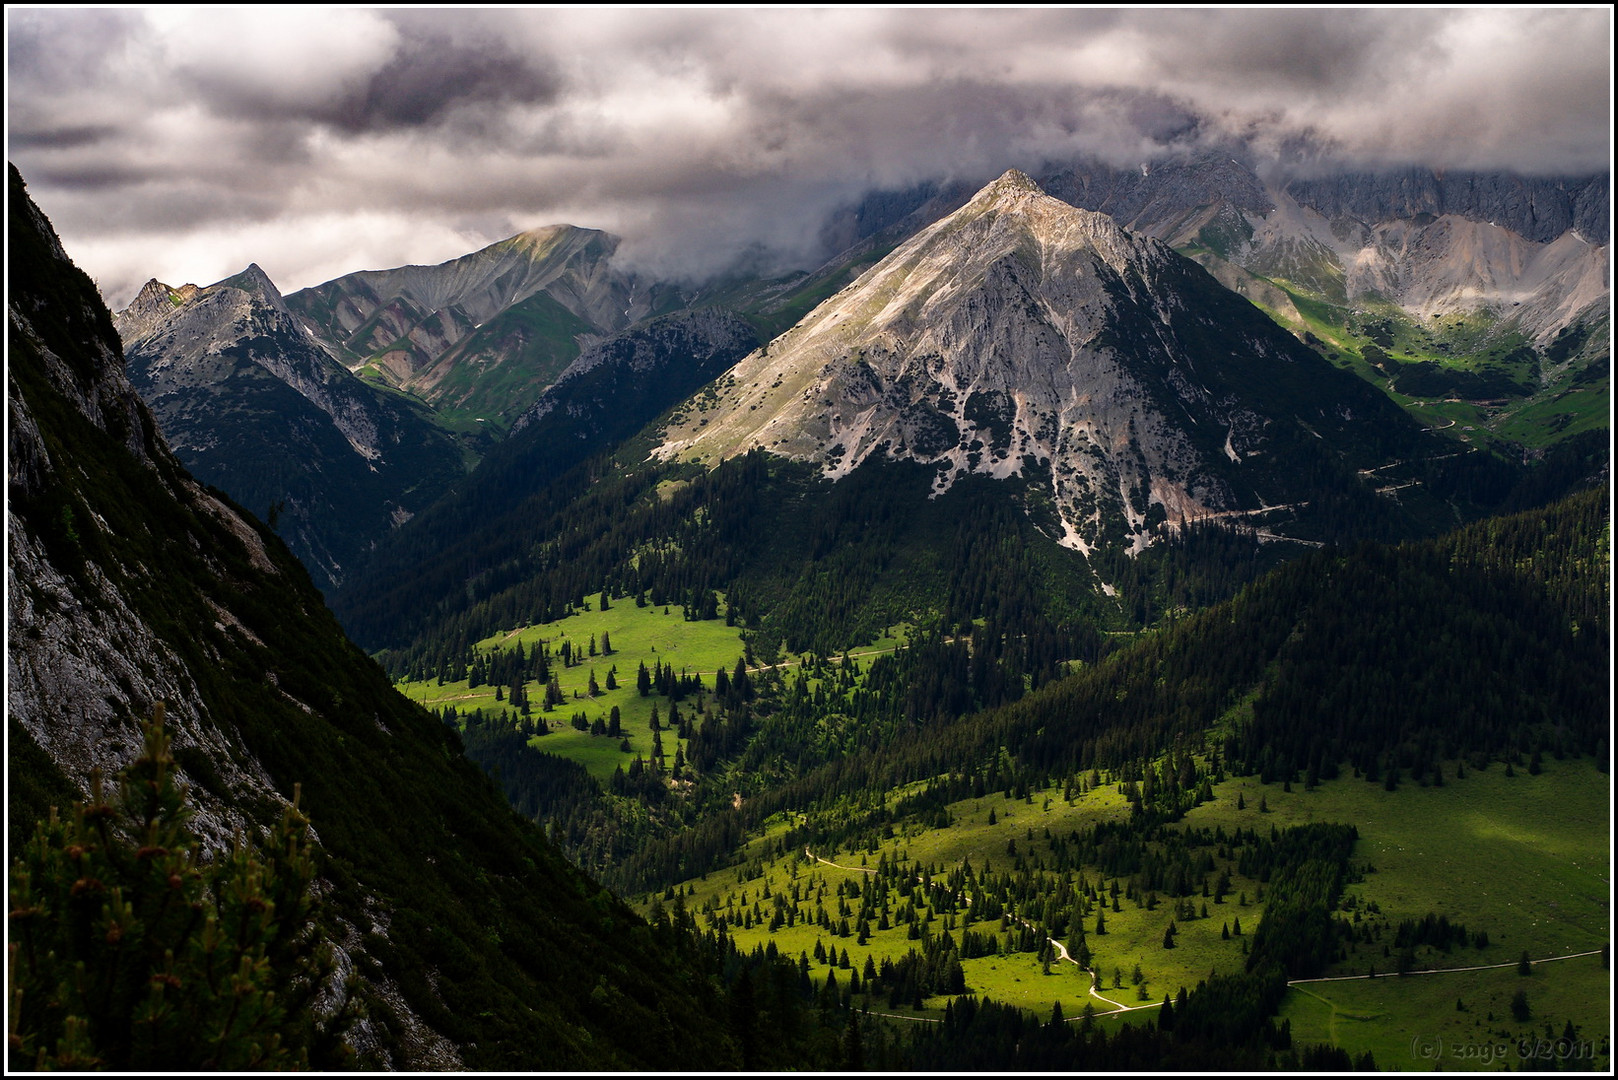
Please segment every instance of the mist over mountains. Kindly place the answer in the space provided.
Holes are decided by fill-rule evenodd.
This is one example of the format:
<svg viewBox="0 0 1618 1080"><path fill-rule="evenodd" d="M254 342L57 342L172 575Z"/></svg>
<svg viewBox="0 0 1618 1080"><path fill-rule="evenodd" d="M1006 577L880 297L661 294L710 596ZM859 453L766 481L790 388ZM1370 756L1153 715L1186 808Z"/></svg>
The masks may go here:
<svg viewBox="0 0 1618 1080"><path fill-rule="evenodd" d="M1202 154L1119 168L1090 158L1025 181L1051 205L1093 210L1110 280L1045 296L1039 260L1066 260L1037 229L1010 245L978 303L1044 312L1015 328L1001 316L932 310L991 269L971 243L906 257L918 270L866 288L907 294L911 314L849 320L837 303L871 306L876 297L826 298L970 204L958 181L873 195L819 222L821 242L841 252L813 269L773 278L730 272L702 286L652 279L627 267L617 237L563 225L532 231L443 264L353 273L284 298L256 265L216 286L171 288L154 281L119 318L136 378L189 466L286 525L284 532L327 589L336 586L398 527L452 489L487 507L494 491L530 492L533 480L460 480L509 431L528 426L525 443L599 452L698 387L679 376L661 385L620 366L659 319L702 310L714 315L677 332L684 348L716 358L763 343L809 316L730 384L769 383L769 392L708 426L715 400L681 411L666 454L718 458L752 446L819 459L831 475L845 475L875 449L937 466L937 492L967 471L1022 475L1027 461L1054 474L1052 529L1085 551L1128 535L1137 551L1151 528L1201 519L1275 523L1309 500L1265 470L1272 409L1249 399L1253 391L1313 399L1311 429L1344 412L1389 447L1398 419L1363 381L1469 399L1514 394L1531 416L1579 388L1604 386L1608 260L1605 176L1566 180L1401 171L1279 182L1233 157ZM1122 289L1159 324L1193 291L1210 302L1228 293L1177 277L1170 297L1149 284L1179 256L1122 256L1135 234L1164 240L1330 360L1299 382L1218 375L1174 359L1200 350L1178 331L1152 330L1166 382L1143 398L1138 359L1119 363L1143 332L1092 306ZM1062 350L1092 339L1108 342L1082 390L1062 391L1044 372ZM545 466L506 450L500 475L547 476L579 457L545 450ZM641 403L608 418L609 397L573 377L606 361L591 379ZM1296 342L1270 332L1268 344L1236 347L1250 359L1298 354ZM1264 329L1235 306L1207 318ZM851 368L834 379L825 365L830 349ZM1073 411L1071 393L1114 401ZM1026 244L1033 271L1031 280L1011 253ZM1169 412L1135 413L1155 393ZM891 417L867 410L881 396L891 399ZM687 369L714 378L711 358ZM569 425L548 436L544 417ZM1372 469L1409 452L1357 464ZM1406 360L1379 360L1399 346Z"/></svg>

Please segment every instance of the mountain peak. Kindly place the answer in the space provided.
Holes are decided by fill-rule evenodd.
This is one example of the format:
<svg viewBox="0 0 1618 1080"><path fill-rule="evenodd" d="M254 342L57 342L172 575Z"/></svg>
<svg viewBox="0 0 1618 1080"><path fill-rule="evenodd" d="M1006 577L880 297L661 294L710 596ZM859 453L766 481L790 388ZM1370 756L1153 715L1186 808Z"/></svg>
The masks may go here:
<svg viewBox="0 0 1618 1080"><path fill-rule="evenodd" d="M173 303L170 299L171 288L154 277L145 283L132 302L131 306L156 303Z"/></svg>
<svg viewBox="0 0 1618 1080"><path fill-rule="evenodd" d="M1017 169L1010 169L979 190L956 214L971 217L987 211L1026 208L1035 202L1051 198L1027 173Z"/></svg>
<svg viewBox="0 0 1618 1080"><path fill-rule="evenodd" d="M1297 490L1285 463L1299 439L1291 414L1306 400L1314 427L1341 421L1320 413L1312 382L1335 377L1313 355L1168 247L1044 193L1027 175L1012 169L979 191L968 204L911 238L769 345L745 359L667 429L659 457L715 462L755 448L818 463L829 478L840 479L868 459L912 461L933 469L935 495L969 474L1036 480L1049 491L1059 541L1080 550L1121 543L1138 552L1159 524L1250 512L1279 501L1276 492ZM1334 389L1355 402L1352 413L1387 419L1356 383Z"/></svg>
<svg viewBox="0 0 1618 1080"><path fill-rule="evenodd" d="M1020 194L1045 195L1044 190L1029 176L1020 170L1013 168L1004 173L980 192L980 197L986 195L997 197Z"/></svg>
<svg viewBox="0 0 1618 1080"><path fill-rule="evenodd" d="M1130 237L1109 215L1078 208L1046 192L1036 181L1020 170L1010 169L978 191L965 205L918 236L933 232L937 240L949 241L963 227L977 221L969 245L1005 244L1007 236L994 239L978 232L986 228L991 232L1006 228L1023 236L1013 244L1030 243L1053 252L1070 251L1081 247L1093 250L1119 271L1143 256L1142 238Z"/></svg>
<svg viewBox="0 0 1618 1080"><path fill-rule="evenodd" d="M601 241L613 247L617 245L618 239L603 231L566 224L554 224L523 231L493 246L527 252L537 258L542 258L564 245L582 246L592 241Z"/></svg>
<svg viewBox="0 0 1618 1080"><path fill-rule="evenodd" d="M146 283L127 307L116 315L115 324L119 333L126 343L144 336L168 316L179 301L178 294L170 287L154 278Z"/></svg>
<svg viewBox="0 0 1618 1080"><path fill-rule="evenodd" d="M267 274L257 263L253 262L241 272L217 283L209 288L229 287L238 289L261 300L282 311L287 310L281 293Z"/></svg>

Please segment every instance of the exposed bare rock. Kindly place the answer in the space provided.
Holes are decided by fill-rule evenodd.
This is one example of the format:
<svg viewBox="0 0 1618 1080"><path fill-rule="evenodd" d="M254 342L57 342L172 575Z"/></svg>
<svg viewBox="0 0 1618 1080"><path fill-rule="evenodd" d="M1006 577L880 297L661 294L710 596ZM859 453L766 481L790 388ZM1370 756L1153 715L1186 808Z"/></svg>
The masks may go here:
<svg viewBox="0 0 1618 1080"><path fill-rule="evenodd" d="M382 671L349 641L276 534L188 476L124 374L119 339L89 277L73 267L12 169L9 214L7 696L14 751L7 813L18 834L98 770L109 779L142 748L140 724L158 700L203 845L217 853L241 835L252 844L295 797L314 824L320 916L309 928L336 960L330 979L315 991L315 1021L330 1021L352 993L364 1017L339 1035L371 1066L405 1069L661 1069L700 1058L702 1033L723 1020L696 988L696 979L657 949L629 909L567 865L539 831L515 816L439 720L393 691ZM266 286L248 274L222 289L181 296L176 310L218 303L255 320L277 310L273 300L233 307ZM606 970L616 990L611 1009L583 1008ZM323 1068L340 1057L318 1040L307 1048ZM298 1020L274 1034L296 1043L305 1032ZM200 339L210 327L180 321ZM266 372L285 395L304 399Z"/></svg>

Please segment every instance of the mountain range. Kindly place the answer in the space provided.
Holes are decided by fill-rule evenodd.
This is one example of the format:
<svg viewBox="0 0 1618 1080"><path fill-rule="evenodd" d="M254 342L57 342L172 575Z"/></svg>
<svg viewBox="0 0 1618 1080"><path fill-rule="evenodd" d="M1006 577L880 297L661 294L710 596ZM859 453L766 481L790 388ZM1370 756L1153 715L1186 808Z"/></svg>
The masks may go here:
<svg viewBox="0 0 1618 1080"><path fill-rule="evenodd" d="M1337 826L1173 832L1197 806L1358 778L1439 788L1465 770L1605 756L1606 518L1606 240L1602 178L1559 182L1420 175L1267 181L1232 157L1115 168L1084 164L875 195L826 224L835 257L805 274L672 285L620 270L614 237L566 226L533 231L440 266L358 272L284 298L258 266L209 287L151 284L114 320L12 173L8 696L12 845L139 757L142 721L161 702L205 863L241 843L269 845L291 806L311 822L321 1005L297 1046L313 1065L488 1069L936 1067L971 1046L984 1067L1267 1067L1348 1060L1305 1053L1273 1018L1290 979L1335 971L1375 932L1345 889L1371 872ZM1218 973L1140 1025L1036 1023L961 995L970 921L1000 930L990 954L1068 958L1122 949L1123 925L1170 897L1185 936L1220 870L1258 892L1263 929L1218 953ZM1003 788L1006 835L968 865L911 856ZM31 988L28 1034L76 1061L62 1005ZM1022 828L1039 795L1079 810L1070 837ZM900 940L915 944L863 969L823 943ZM876 996L939 1023L899 1035L870 1016ZM829 897L818 851L855 858ZM1096 915L1111 877L1113 940Z"/></svg>
<svg viewBox="0 0 1618 1080"><path fill-rule="evenodd" d="M571 366L596 368L615 337L680 311L733 312L763 346L784 331L767 384L794 361L782 353L811 332L798 321L893 251L981 196L956 184L932 184L871 197L826 224L825 241L840 252L816 270L769 281L733 275L700 287L651 281L616 266L617 238L564 225L531 231L440 265L357 272L283 298L256 267L207 289L150 284L119 318L135 379L188 468L277 522L322 589L335 589L397 526L461 483L464 472L505 437L557 412ZM1103 214L1133 237L1154 237L1194 260L1336 366L1376 386L1425 426L1521 455L1605 425L1607 372L1608 225L1604 176L1550 180L1419 172L1266 179L1235 156L1208 155L1121 168L1090 162L1049 167L1034 187L1071 206ZM877 445L938 465L940 490L959 471L1020 472L1027 452L1060 471L1057 515L1068 543L1094 547L1100 517L1121 521L1138 549L1149 514L1177 521L1298 502L1280 486L1248 483L1263 454L1237 469L1243 430L1269 414L1170 364L1155 391L1171 414L1207 410L1173 447L1146 437L1145 461L1130 448L1128 408L1057 442L1048 425L1074 419L1055 400L1011 402L1016 373L983 384L964 415L973 386L910 386L926 373L883 369L840 313L851 370L797 387L828 412L814 435L794 418L759 442L801 454L837 452L844 473ZM878 433L851 429L867 397L898 394L905 414ZM1314 407L1315 424L1336 394L1364 420L1382 407L1339 379ZM598 449L629 432L584 431L575 416L562 442ZM632 413L640 424L696 388L652 385L657 407ZM902 287L923 292L947 253L937 249ZM1133 400L1138 385L1097 369L1116 401ZM709 431L692 453L731 452L749 441L738 432L729 450ZM1020 328L1013 351L1068 332ZM749 401L751 419L772 414L767 402ZM833 310L821 308L812 321L823 335ZM1011 291L1020 288L1008 262L998 271ZM1046 297L1047 314L1075 298ZM1271 335L1270 350L1297 351ZM1165 356L1186 343L1164 339Z"/></svg>

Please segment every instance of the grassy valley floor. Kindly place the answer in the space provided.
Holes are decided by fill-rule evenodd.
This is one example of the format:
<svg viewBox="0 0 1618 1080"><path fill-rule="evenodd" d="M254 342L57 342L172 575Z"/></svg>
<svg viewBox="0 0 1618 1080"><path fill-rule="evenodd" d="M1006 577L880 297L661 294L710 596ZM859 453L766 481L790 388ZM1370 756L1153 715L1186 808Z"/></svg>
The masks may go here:
<svg viewBox="0 0 1618 1080"><path fill-rule="evenodd" d="M1348 774L1310 790L1241 776L1214 785L1214 796L1167 829L1258 833L1314 822L1353 823L1359 834L1339 915L1358 931L1328 976L1381 976L1295 984L1282 1007L1296 1044L1330 1042L1356 1056L1369 1049L1383 1068L1521 1068L1520 1051L1603 1068L1609 1059L1609 974L1601 951L1609 936L1608 817L1610 779L1589 760L1546 760L1539 776L1495 762L1483 771L1445 762L1443 786L1422 787L1407 781L1394 791ZM1153 1018L1153 1006L1214 973L1239 971L1264 910L1263 885L1209 847L1213 870L1231 875L1226 896L1112 895L1116 881L1093 868L1055 870L1065 837L1103 822L1126 823L1130 807L1114 777L1085 790L1046 789L1017 798L1000 791L948 805L948 828L907 818L880 842L853 850L784 850L789 815L749 843L739 865L643 898L642 910L679 901L704 928L722 928L745 950L771 943L788 958L806 957L807 977L818 989L830 979L845 993L853 976L901 959L927 935L951 934L959 952L967 991L1021 1006L1046 1019L1055 1007L1075 1021L1088 1003L1108 1024ZM1093 977L1061 958L1040 955L1047 936L1023 932L1022 919L1040 923L1043 896L1089 889L1098 897L1082 920L1101 997L1090 994ZM1002 874L1041 882L1014 912L978 920L970 885L946 898L967 866L973 875ZM1404 960L1412 973L1399 978L1398 927L1433 913L1465 926L1470 937L1445 951L1418 943ZM917 1004L867 992L854 998L876 1013L936 1020L951 996L934 994ZM858 933L861 894L892 867L876 905L884 921ZM968 956L962 940L968 931L993 941L987 954ZM1529 1019L1514 1020L1511 1000L1520 988L1527 993ZM889 807L921 790L915 785L888 795ZM1517 961L1525 950L1534 961L1527 976L1517 975ZM1504 964L1489 970L1451 973L1432 970ZM1170 920L1176 928L1174 948L1163 947ZM1072 927L1063 927L1057 939L1072 946Z"/></svg>

